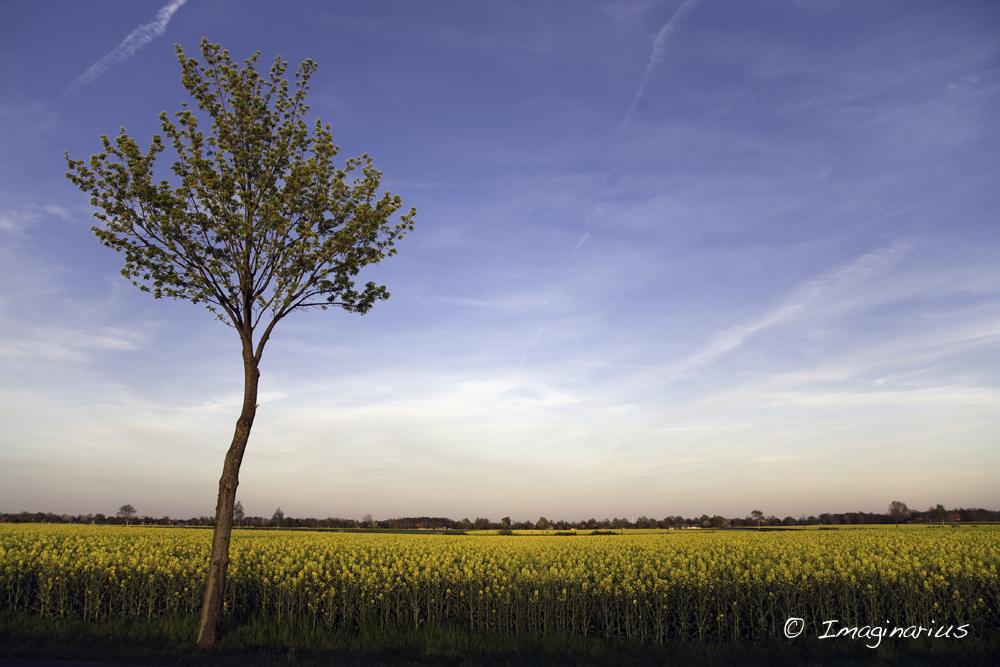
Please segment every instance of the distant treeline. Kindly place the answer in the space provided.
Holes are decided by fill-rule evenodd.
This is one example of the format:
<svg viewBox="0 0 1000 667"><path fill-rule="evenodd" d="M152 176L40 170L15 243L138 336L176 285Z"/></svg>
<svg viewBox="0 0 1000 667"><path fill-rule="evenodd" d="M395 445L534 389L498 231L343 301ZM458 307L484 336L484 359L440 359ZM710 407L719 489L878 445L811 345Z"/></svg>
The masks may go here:
<svg viewBox="0 0 1000 667"><path fill-rule="evenodd" d="M506 517L498 522L483 518L455 520L442 517L410 517L376 520L367 515L362 519L328 518L324 519L284 517L277 512L272 518L245 517L235 522L239 527L256 528L371 529L398 530L412 529L467 530L509 529L518 530L574 530L618 529L716 528L758 527L758 521L752 518L728 518L717 515L695 517L669 516L659 519L642 516L636 518L590 519L583 521L551 521L542 516L535 522L530 521L515 522ZM214 526L214 517L207 516L179 519L166 516L159 518L139 515L128 518L100 513L73 515L23 511L18 513L0 513L0 522L30 523L126 524L163 525L186 526ZM784 517L768 516L759 522L760 526L834 525L890 524L895 522L888 514L863 512L825 513L816 516ZM916 523L1000 521L1000 511L977 508L950 509L944 517L933 509L910 512L907 522Z"/></svg>

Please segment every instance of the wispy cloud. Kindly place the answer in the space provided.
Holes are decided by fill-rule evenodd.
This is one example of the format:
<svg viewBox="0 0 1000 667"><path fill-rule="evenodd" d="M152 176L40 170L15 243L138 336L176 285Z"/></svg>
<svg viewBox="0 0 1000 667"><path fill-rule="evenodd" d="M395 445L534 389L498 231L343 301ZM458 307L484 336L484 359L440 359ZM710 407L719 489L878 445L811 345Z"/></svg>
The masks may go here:
<svg viewBox="0 0 1000 667"><path fill-rule="evenodd" d="M701 0L687 0L677 9L669 21L662 27L653 40L652 53L648 64L634 99L622 125L628 124L653 72L656 67L664 58L667 44L670 38L679 28L688 15Z"/></svg>
<svg viewBox="0 0 1000 667"><path fill-rule="evenodd" d="M144 46L154 39L164 34L166 27L173 15L187 0L173 0L160 9L153 21L139 26L124 39L121 44L91 66L64 91L64 95L71 95L81 88L93 82L113 66L128 59Z"/></svg>
<svg viewBox="0 0 1000 667"><path fill-rule="evenodd" d="M90 334L67 328L36 330L27 337L9 338L0 331L0 359L7 358L22 363L57 362L85 362L91 360L90 351L122 351L138 349L143 336L138 332L106 326L100 334Z"/></svg>
<svg viewBox="0 0 1000 667"><path fill-rule="evenodd" d="M26 229L37 216L31 212L21 211L9 210L0 212L0 229L11 233L20 234Z"/></svg>
<svg viewBox="0 0 1000 667"><path fill-rule="evenodd" d="M584 233L570 254L569 254L564 262L568 262L585 243L586 243L590 236L589 231ZM594 220L603 213L605 206L599 203L594 208L593 213L585 220L585 225L589 225Z"/></svg>
<svg viewBox="0 0 1000 667"><path fill-rule="evenodd" d="M540 329L535 336L531 341L525 348L523 353L519 364L517 370L520 371L523 367L527 357L528 352L538 341L541 337L544 329Z"/></svg>
<svg viewBox="0 0 1000 667"><path fill-rule="evenodd" d="M576 253L586 242L589 238L590 234L589 232L585 232L565 261L569 261Z"/></svg>
<svg viewBox="0 0 1000 667"><path fill-rule="evenodd" d="M40 211L44 214L55 215L67 221L72 219L67 209L57 206L45 205L43 206L32 206L27 209L0 211L0 229L9 232L21 235L43 215L38 212Z"/></svg>
<svg viewBox="0 0 1000 667"><path fill-rule="evenodd" d="M785 300L783 304L753 321L741 324L716 334L704 349L683 361L676 370L682 371L697 366L708 364L720 356L742 345L745 340L760 330L776 325L791 318L821 297L853 285L894 264L914 247L908 242L900 241L888 248L880 249L862 256L849 265L838 268L805 283L794 290Z"/></svg>

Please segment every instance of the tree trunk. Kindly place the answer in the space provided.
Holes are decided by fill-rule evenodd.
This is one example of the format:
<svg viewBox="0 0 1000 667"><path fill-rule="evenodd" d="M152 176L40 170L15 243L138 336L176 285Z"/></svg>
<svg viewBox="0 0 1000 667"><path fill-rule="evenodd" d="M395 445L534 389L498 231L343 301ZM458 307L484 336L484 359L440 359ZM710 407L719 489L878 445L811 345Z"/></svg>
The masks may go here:
<svg viewBox="0 0 1000 667"><path fill-rule="evenodd" d="M214 646L219 636L226 579L229 561L229 550L232 527L234 507L240 467L256 412L259 372L251 344L245 340L243 354L245 377L245 387L243 408L236 427L232 443L225 457L224 468L220 481L211 554L197 641L197 646L203 649Z"/></svg>

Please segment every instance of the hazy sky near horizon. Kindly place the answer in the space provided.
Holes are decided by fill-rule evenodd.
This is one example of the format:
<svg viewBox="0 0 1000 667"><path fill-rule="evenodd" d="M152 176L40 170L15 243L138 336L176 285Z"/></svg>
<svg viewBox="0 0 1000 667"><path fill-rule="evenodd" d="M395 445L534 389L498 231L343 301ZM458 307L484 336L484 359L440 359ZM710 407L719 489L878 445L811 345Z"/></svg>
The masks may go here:
<svg viewBox="0 0 1000 667"><path fill-rule="evenodd" d="M308 57L320 64L309 94L310 118L330 122L343 159L369 152L389 189L418 211L415 230L398 244L399 254L360 277L386 284L393 297L362 317L337 310L300 313L279 324L263 356L260 402L237 493L250 515L339 516L564 519L713 514L745 516L755 509L780 516L836 511L882 511L897 498L912 507L1000 506L1000 6L997 2L862 1L408 2L103 1L86 3L3 0L0 14L0 511L110 512L129 501L144 515L212 515L219 476L242 400L242 369L237 335L199 305L149 298L119 275L124 259L93 237L90 199L65 179L63 152L86 159L122 126L144 147L159 129L157 114L177 111L184 99L173 41L193 56L203 35L241 61L260 50L263 69L278 55L295 67ZM172 161L169 149L157 163L165 179Z"/></svg>

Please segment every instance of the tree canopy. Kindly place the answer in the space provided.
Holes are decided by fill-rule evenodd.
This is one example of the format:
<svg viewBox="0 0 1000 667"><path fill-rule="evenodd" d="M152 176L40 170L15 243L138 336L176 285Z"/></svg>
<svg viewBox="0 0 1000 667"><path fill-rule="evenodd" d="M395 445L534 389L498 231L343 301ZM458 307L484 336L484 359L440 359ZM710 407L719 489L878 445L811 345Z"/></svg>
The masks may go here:
<svg viewBox="0 0 1000 667"><path fill-rule="evenodd" d="M901 521L905 521L910 516L910 511L906 504L900 501L892 501L888 507L888 516L898 525Z"/></svg>
<svg viewBox="0 0 1000 667"><path fill-rule="evenodd" d="M137 513L133 505L129 503L120 506L117 512L117 517L123 519L126 525L134 519Z"/></svg>
<svg viewBox="0 0 1000 667"><path fill-rule="evenodd" d="M288 64L277 57L266 78L257 73L258 51L240 70L221 47L202 40L203 65L176 47L182 70L182 83L212 124L208 136L199 127L199 116L184 102L172 122L165 112L159 115L163 136L155 135L145 155L123 127L115 140L101 136L103 152L86 162L67 158L69 179L90 195L102 225L92 228L103 244L126 255L122 275L156 298L167 296L204 304L246 338L263 321L267 321L254 353L257 361L275 323L296 309L336 306L362 314L389 294L371 281L359 290L353 280L361 268L395 254L394 242L413 229L414 208L392 224L388 221L403 206L400 197L378 191L381 175L367 154L347 160L341 169L332 165L338 150L329 126L317 119L311 131L304 119L309 79L318 66L307 59L296 73L293 90L283 76ZM176 183L154 179L155 160L167 147L167 141L177 156L171 167Z"/></svg>

